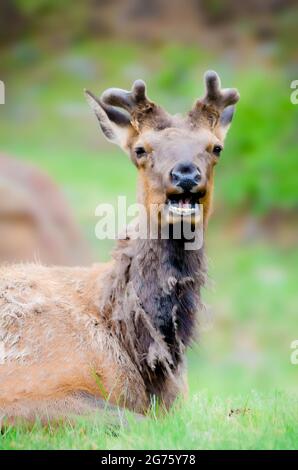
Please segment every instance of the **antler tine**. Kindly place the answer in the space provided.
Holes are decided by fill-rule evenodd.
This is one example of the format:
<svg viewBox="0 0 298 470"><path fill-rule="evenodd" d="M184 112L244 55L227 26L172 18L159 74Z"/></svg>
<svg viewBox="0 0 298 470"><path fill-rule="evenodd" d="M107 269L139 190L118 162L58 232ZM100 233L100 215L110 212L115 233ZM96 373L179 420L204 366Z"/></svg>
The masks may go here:
<svg viewBox="0 0 298 470"><path fill-rule="evenodd" d="M146 95L146 87L145 83L141 80L136 80L133 84L131 91L127 91L122 89L116 88L112 88L108 89L102 94L101 98L102 102L108 105L125 108L130 113L137 105L149 103L149 101Z"/></svg>
<svg viewBox="0 0 298 470"><path fill-rule="evenodd" d="M146 85L144 81L140 79L138 79L133 83L132 90L132 94L135 101L138 102L148 101L148 99L146 96Z"/></svg>
<svg viewBox="0 0 298 470"><path fill-rule="evenodd" d="M207 71L205 74L205 79L206 93L204 97L201 101L206 104L215 106L217 108L221 111L228 106L235 104L239 100L240 96L237 90L233 88L222 89L220 79L218 75L215 71Z"/></svg>
<svg viewBox="0 0 298 470"><path fill-rule="evenodd" d="M119 88L111 88L106 90L101 97L101 101L103 105L114 110L117 108L122 108L127 111L128 115L125 116L130 120L130 123L135 130L138 131L143 127L161 129L169 126L171 119L167 112L148 98L146 94L146 86L145 82L139 79L133 83L131 91L127 91Z"/></svg>

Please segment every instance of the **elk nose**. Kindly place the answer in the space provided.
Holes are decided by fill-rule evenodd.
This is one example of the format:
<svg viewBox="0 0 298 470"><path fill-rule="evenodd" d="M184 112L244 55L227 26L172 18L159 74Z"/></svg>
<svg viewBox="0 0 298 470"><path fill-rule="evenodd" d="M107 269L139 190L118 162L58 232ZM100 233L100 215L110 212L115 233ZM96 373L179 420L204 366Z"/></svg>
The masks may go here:
<svg viewBox="0 0 298 470"><path fill-rule="evenodd" d="M201 173L198 167L191 162L186 162L184 163L179 163L175 165L170 174L171 178L171 182L176 186L181 187L185 191L189 191L200 182L201 178Z"/></svg>

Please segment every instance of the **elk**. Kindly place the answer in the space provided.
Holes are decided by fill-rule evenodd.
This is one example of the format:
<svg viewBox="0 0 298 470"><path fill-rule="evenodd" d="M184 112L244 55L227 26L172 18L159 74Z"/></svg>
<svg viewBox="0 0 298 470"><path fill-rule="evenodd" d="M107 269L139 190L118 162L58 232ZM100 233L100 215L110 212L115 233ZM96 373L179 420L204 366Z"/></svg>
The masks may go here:
<svg viewBox="0 0 298 470"><path fill-rule="evenodd" d="M92 259L85 240L81 234L63 194L57 185L44 173L30 164L0 153L0 263L12 263L33 261L38 258L44 264L74 265L81 264L85 265L90 263Z"/></svg>
<svg viewBox="0 0 298 470"><path fill-rule="evenodd" d="M177 397L187 393L185 351L194 337L197 314L201 307L201 289L205 282L206 272L203 247L186 251L184 238L132 238L128 236L118 242L110 262L83 268L48 267L32 264L0 267L0 339L2 346L0 361L0 416L13 422L18 417L28 420L51 420L90 414L102 408L107 402L112 406L127 408L137 413L146 414L154 396L167 410ZM219 158L239 95L236 89L222 89L218 75L210 71L205 74L206 93L202 99L198 99L187 116L171 115L147 98L145 83L137 79L130 92L114 88L106 90L99 99L89 91L85 91L87 99L95 113L101 129L108 140L121 146L130 156L138 171L138 201L143 204L149 217L152 205L160 208L155 220L159 226L174 225L181 222L192 225L196 231L202 223L205 232L211 209L213 185L213 169Z"/></svg>

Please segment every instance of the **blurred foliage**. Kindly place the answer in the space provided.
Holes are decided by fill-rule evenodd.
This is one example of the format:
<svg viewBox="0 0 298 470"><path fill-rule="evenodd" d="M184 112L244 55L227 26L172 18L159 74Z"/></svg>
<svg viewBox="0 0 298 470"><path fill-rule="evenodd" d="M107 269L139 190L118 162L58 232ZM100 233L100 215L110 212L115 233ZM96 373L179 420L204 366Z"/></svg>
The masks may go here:
<svg viewBox="0 0 298 470"><path fill-rule="evenodd" d="M15 0L14 2L17 8L23 13L32 15L35 14L39 14L46 11L53 10L57 11L57 9L62 8L68 8L72 4L71 0L65 0L61 1L57 0Z"/></svg>
<svg viewBox="0 0 298 470"><path fill-rule="evenodd" d="M261 2L254 0L243 2L236 0L188 0L184 2L177 0L100 0L86 0L74 3L69 0L0 0L0 43L5 44L35 35L42 41L53 43L62 42L68 44L88 38L112 38L119 41L125 40L153 42L184 40L203 43L208 47L229 47L238 44L257 41L261 42L272 41L278 44L282 58L297 59L295 40L298 11L296 0L265 0Z"/></svg>
<svg viewBox="0 0 298 470"><path fill-rule="evenodd" d="M289 84L280 72L269 73L265 70L248 70L242 78L238 80L241 93L241 100L232 130L233 135L230 137L227 155L223 170L222 191L227 201L233 206L238 205L247 207L259 212L264 212L277 208L283 209L292 208L297 208L297 199L298 195L296 179L298 168L296 137L298 122L297 108L290 102L290 93Z"/></svg>

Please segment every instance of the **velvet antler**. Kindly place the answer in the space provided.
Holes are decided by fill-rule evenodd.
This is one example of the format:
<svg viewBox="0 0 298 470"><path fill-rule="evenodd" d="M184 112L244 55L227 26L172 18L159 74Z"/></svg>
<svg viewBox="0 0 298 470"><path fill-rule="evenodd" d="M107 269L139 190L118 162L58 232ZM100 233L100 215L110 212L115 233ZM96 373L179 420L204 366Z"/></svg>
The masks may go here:
<svg viewBox="0 0 298 470"><path fill-rule="evenodd" d="M213 71L207 71L205 74L205 79L206 93L201 102L213 106L220 112L228 106L236 104L239 100L240 96L237 90L233 88L222 89L220 79L217 73Z"/></svg>
<svg viewBox="0 0 298 470"><path fill-rule="evenodd" d="M125 109L130 115L132 125L138 130L145 123L153 127L159 126L161 122L168 119L168 115L164 110L149 99L146 94L146 85L144 81L139 79L134 82L131 91L127 91L119 88L111 88L106 90L101 96L101 100L104 105L116 107Z"/></svg>
<svg viewBox="0 0 298 470"><path fill-rule="evenodd" d="M196 123L202 116L208 119L212 128L216 125L220 119L223 124L230 122L232 118L234 110L234 106L239 100L240 96L237 90L233 88L227 88L225 89L221 88L221 82L218 74L214 71L207 71L204 75L206 92L204 97L197 100L194 106L190 112L189 116L193 123Z"/></svg>
<svg viewBox="0 0 298 470"><path fill-rule="evenodd" d="M102 102L109 105L123 108L130 113L134 111L136 107L149 108L155 105L146 97L146 86L143 80L136 80L133 84L131 91L127 91L119 88L110 88L103 92L101 98Z"/></svg>

